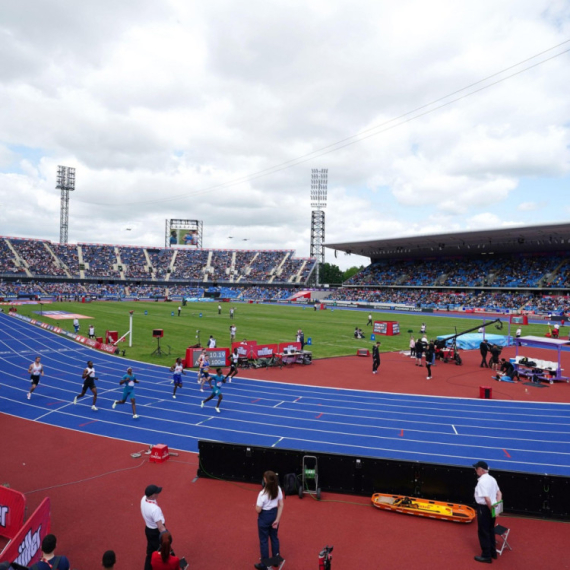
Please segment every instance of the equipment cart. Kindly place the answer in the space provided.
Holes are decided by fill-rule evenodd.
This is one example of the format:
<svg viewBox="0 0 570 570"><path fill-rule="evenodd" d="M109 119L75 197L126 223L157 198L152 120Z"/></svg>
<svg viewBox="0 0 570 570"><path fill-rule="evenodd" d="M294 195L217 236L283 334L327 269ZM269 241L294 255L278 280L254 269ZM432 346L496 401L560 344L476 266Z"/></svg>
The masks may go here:
<svg viewBox="0 0 570 570"><path fill-rule="evenodd" d="M309 456L307 455L302 457L302 465L301 484L299 487L299 498L302 499L304 493L316 495L317 500L321 500L321 490L319 486L318 475L318 461L316 456Z"/></svg>

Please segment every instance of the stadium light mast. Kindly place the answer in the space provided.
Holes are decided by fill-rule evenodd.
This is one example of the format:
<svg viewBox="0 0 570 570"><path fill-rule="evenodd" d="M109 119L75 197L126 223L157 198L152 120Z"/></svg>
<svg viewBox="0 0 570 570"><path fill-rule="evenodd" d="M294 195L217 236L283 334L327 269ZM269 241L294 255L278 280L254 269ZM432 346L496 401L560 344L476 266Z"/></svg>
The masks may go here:
<svg viewBox="0 0 570 570"><path fill-rule="evenodd" d="M75 190L75 168L63 166L58 166L56 188L61 190L60 224L60 244L68 244L68 239L69 206L69 192Z"/></svg>
<svg viewBox="0 0 570 570"><path fill-rule="evenodd" d="M325 237L325 215L324 208L326 208L327 196L328 169L312 169L311 176L311 207L313 208L311 218L311 233L310 256L316 258L317 262L316 271L316 284L319 285L320 281L320 265L324 263L325 259L324 248L323 244Z"/></svg>

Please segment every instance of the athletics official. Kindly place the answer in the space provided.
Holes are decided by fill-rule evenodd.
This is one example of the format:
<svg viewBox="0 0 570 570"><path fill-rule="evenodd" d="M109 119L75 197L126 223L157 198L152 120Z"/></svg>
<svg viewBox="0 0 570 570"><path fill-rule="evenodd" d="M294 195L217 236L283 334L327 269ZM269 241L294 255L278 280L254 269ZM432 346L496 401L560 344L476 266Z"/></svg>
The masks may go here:
<svg viewBox="0 0 570 570"><path fill-rule="evenodd" d="M495 479L488 473L489 469L488 464L484 461L479 461L473 465L478 477L478 481L475 491L475 500L477 504L477 512L478 536L481 548L481 555L473 558L480 563L491 563L493 559L497 559L496 546L496 539L494 531L495 523L495 518L492 510L493 504L502 499L502 494Z"/></svg>
<svg viewBox="0 0 570 570"><path fill-rule="evenodd" d="M145 491L145 495L141 498L141 513L145 523L145 534L147 541L147 547L145 563L145 570L152 570L151 559L153 552L157 551L160 545L160 533L166 531L164 516L161 509L157 503L158 496L163 488L155 485L148 485Z"/></svg>

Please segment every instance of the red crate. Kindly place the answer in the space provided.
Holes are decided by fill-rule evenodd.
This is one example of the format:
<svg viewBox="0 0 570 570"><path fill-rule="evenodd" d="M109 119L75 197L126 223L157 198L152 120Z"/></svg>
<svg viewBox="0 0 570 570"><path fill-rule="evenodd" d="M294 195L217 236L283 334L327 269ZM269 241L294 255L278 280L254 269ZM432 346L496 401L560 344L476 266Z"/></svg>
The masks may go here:
<svg viewBox="0 0 570 570"><path fill-rule="evenodd" d="M169 457L169 450L167 445L163 444L157 444L152 447L151 453L149 461L155 463L164 463Z"/></svg>

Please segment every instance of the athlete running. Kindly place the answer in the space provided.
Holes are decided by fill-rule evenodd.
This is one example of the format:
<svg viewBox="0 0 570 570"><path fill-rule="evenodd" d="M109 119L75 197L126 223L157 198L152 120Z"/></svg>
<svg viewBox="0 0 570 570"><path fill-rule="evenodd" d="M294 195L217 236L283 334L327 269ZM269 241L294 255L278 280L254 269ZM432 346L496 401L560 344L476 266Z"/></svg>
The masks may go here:
<svg viewBox="0 0 570 570"><path fill-rule="evenodd" d="M43 365L40 363L41 357L37 356L34 362L29 366L28 371L30 375L31 385L29 393L27 395L27 400L31 399L31 396L37 387L40 381L40 376L44 375Z"/></svg>
<svg viewBox="0 0 570 570"><path fill-rule="evenodd" d="M83 384L82 392L73 399L73 404L77 404L77 400L82 398L86 393L88 388L93 394L93 400L91 408L93 411L97 411L99 409L95 406L97 398L97 389L95 385L95 371L92 361L88 361L87 366L84 370L82 374Z"/></svg>
<svg viewBox="0 0 570 570"><path fill-rule="evenodd" d="M210 384L212 391L210 396L206 399L202 401L201 406L203 408L205 403L212 399L216 396L218 396L218 400L215 408L217 413L221 413L220 406L223 396L221 392L221 387L225 380L221 368L217 368L215 377L213 377L214 383L210 382Z"/></svg>
<svg viewBox="0 0 570 570"><path fill-rule="evenodd" d="M236 347L233 352L230 356L231 360L230 365L230 369L228 373L225 378L224 382L228 381L230 383L232 382L232 378L237 375L237 368L239 359L238 350Z"/></svg>
<svg viewBox="0 0 570 570"><path fill-rule="evenodd" d="M181 389L183 386L182 378L182 374L185 374L184 369L181 358L177 358L175 364L169 369L173 374L173 381L174 387L172 399L176 399L176 392L179 386Z"/></svg>
<svg viewBox="0 0 570 570"><path fill-rule="evenodd" d="M117 405L126 403L127 399L130 399L132 405L133 415L133 419L138 419L139 417L136 413L135 396L135 392L134 390L135 384L139 382L134 375L132 368L129 367L126 374L123 377L119 383L120 385L124 385L122 399L114 402L111 408L115 409Z"/></svg>

